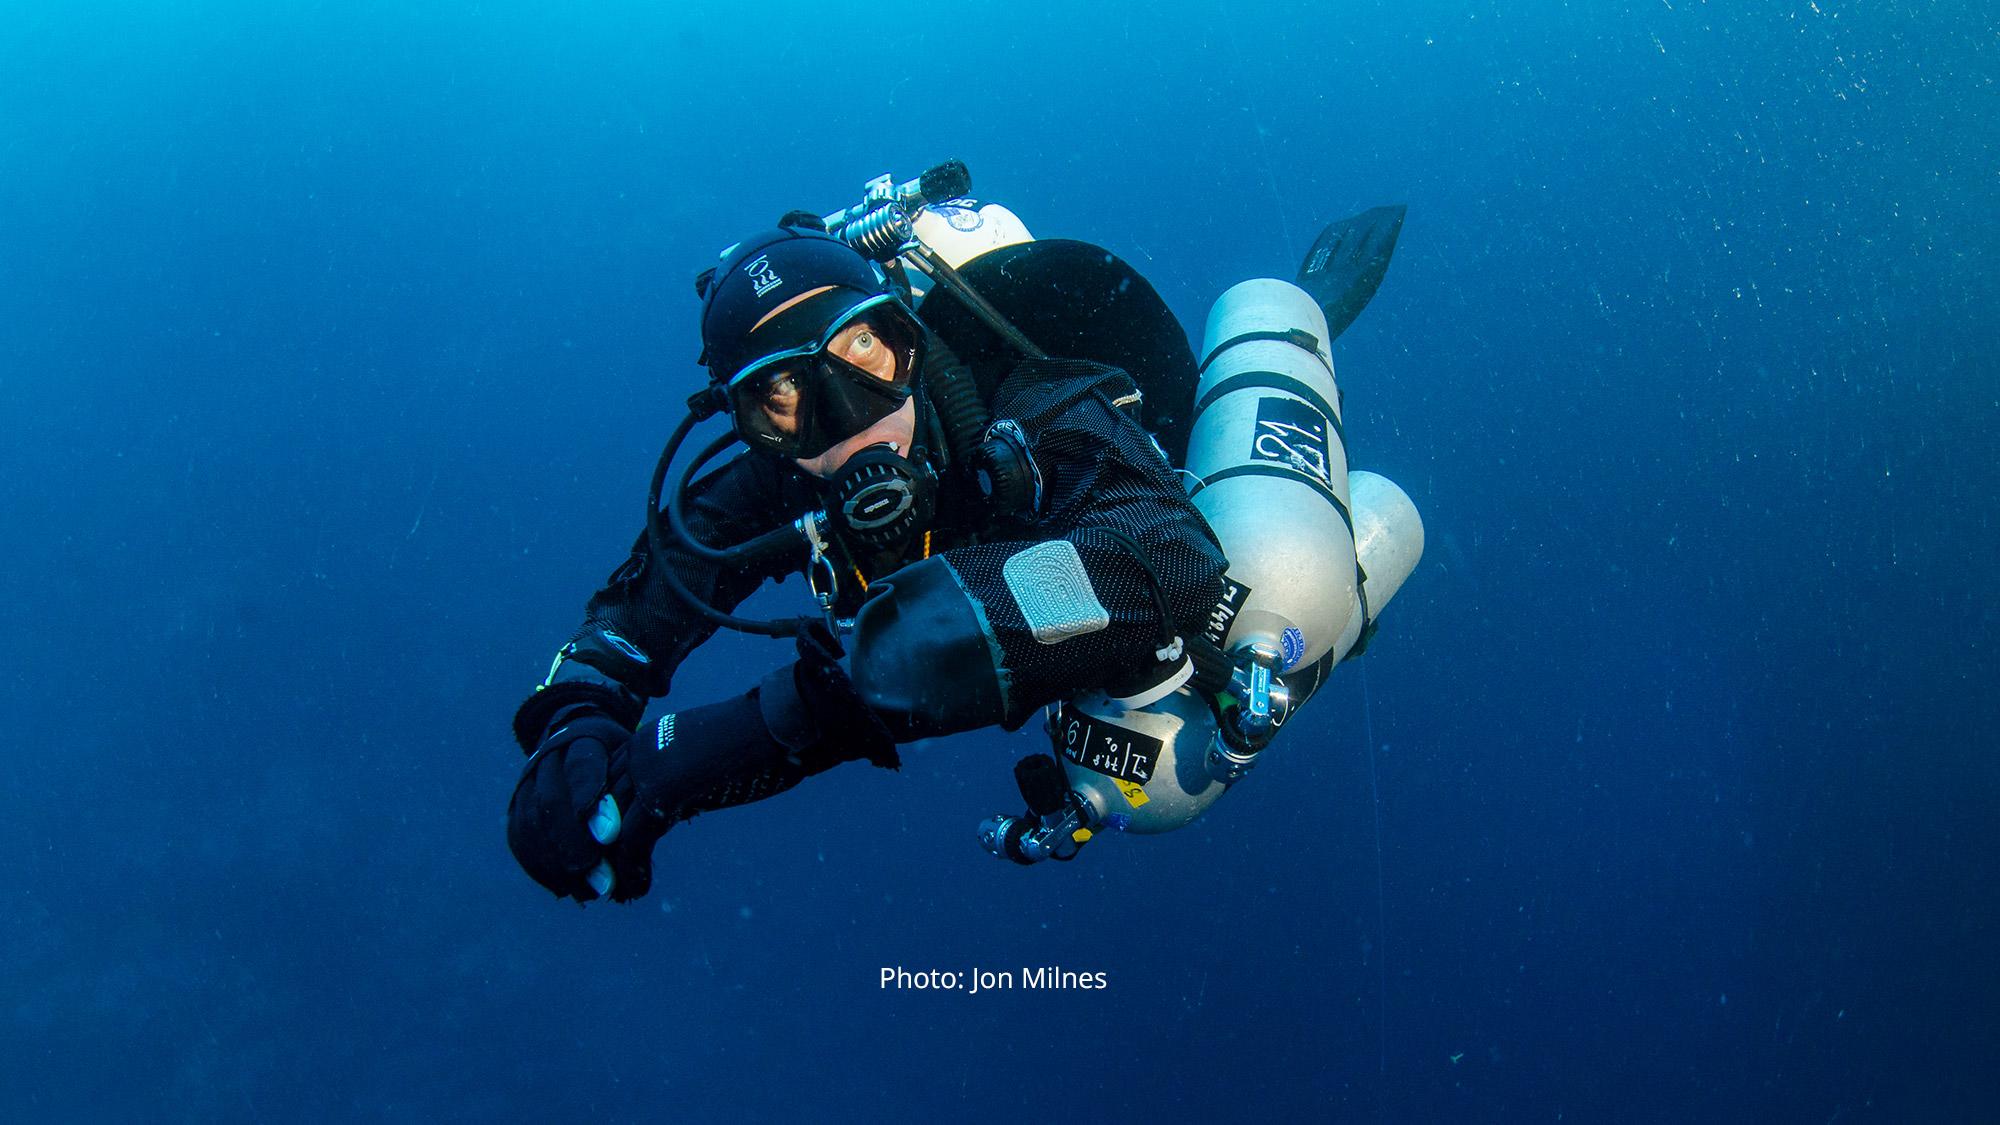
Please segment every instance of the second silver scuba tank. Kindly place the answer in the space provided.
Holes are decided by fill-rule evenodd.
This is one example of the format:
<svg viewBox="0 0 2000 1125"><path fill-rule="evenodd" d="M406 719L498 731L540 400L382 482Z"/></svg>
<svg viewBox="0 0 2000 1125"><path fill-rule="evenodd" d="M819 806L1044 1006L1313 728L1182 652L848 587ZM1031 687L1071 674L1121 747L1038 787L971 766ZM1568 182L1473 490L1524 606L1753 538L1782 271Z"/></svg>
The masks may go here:
<svg viewBox="0 0 2000 1125"><path fill-rule="evenodd" d="M1186 686L1145 707L1129 708L1098 692L1052 707L1048 729L1074 800L1064 822L1045 817L1041 845L1057 859L1103 828L1155 834L1184 826L1202 813L1245 773L1292 712L1283 676L1335 654L1345 657L1413 570L1425 540L1421 519L1409 497L1391 481L1372 473L1349 471L1324 315L1310 295L1283 280L1257 279L1234 286L1219 299L1208 319L1187 467L1193 502L1214 530L1229 561L1223 597L1207 624L1207 636L1237 667L1222 709ZM1037 858L1035 829L1015 829L1022 842L1001 852L1024 862ZM1004 840L989 821L989 847Z"/></svg>
<svg viewBox="0 0 2000 1125"><path fill-rule="evenodd" d="M1085 822L1101 828L1151 835L1182 827L1204 812L1247 770L1255 755L1234 750L1208 699L1189 688L1182 688L1149 707L1127 708L1100 692L1083 695L1050 709L1049 730L1055 753L1063 762L1069 786L1091 809ZM1348 478L1370 623L1413 570L1422 550L1423 528L1415 506L1398 486L1377 474L1355 470ZM1272 734L1285 725L1289 709L1274 718Z"/></svg>
<svg viewBox="0 0 2000 1125"><path fill-rule="evenodd" d="M1226 599L1210 638L1226 651L1251 650L1276 673L1312 663L1337 646L1343 654L1360 635L1360 609L1344 437L1324 315L1310 295L1292 284L1274 279L1252 279L1225 291L1209 314L1202 349L1203 365L1186 465L1193 502L1216 534L1229 561Z"/></svg>

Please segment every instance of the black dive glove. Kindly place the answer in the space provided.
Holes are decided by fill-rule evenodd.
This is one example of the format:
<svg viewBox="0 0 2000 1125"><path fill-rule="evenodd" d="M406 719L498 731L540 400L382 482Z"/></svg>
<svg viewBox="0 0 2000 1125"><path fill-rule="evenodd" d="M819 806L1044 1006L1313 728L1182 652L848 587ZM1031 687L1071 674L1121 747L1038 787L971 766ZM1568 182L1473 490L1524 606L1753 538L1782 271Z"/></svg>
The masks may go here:
<svg viewBox="0 0 2000 1125"><path fill-rule="evenodd" d="M589 880L607 860L596 833L609 836L608 812L600 810L603 797L618 798L614 788L624 788L629 804L630 784L614 787L611 764L614 753L623 754L634 733L599 710L583 705L558 714L547 735L529 760L509 805L508 845L528 875L559 896L596 897Z"/></svg>
<svg viewBox="0 0 2000 1125"><path fill-rule="evenodd" d="M652 848L672 825L706 811L762 800L844 761L864 759L892 769L897 763L893 740L879 719L859 700L823 639L801 643L801 660L771 673L757 689L734 699L668 715L633 734L600 711L586 707L561 713L526 767L509 808L509 844L523 869L555 895L585 901L607 894L617 902L642 897L650 887Z"/></svg>

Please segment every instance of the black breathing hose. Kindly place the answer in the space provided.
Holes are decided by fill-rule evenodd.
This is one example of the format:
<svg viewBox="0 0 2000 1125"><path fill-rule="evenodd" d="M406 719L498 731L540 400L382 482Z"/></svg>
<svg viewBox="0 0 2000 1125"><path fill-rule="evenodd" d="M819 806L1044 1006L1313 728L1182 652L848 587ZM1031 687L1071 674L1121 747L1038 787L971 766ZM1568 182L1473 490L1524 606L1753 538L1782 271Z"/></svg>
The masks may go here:
<svg viewBox="0 0 2000 1125"><path fill-rule="evenodd" d="M687 526L684 508L686 492L693 477L702 467L736 442L737 436L732 432L720 436L693 459L680 475L672 491L667 494L665 508L674 539L688 552L706 560L727 566L743 566L768 557L785 553L806 545L796 526L784 524L746 542L725 548L716 548L701 542Z"/></svg>
<svg viewBox="0 0 2000 1125"><path fill-rule="evenodd" d="M934 369L927 379L930 400L944 427L953 458L969 459L984 439L991 420L985 402L980 398L970 368L954 363Z"/></svg>
<svg viewBox="0 0 2000 1125"><path fill-rule="evenodd" d="M690 608L715 625L755 635L792 638L816 621L812 617L766 621L739 617L718 610L690 590L675 571L669 559L670 538L677 538L688 553L713 561L740 565L751 557L746 550L791 529L785 527L735 548L718 551L683 533L681 522L675 518L679 491L669 500L667 511L662 511L661 500L666 478L679 449L700 417L692 409L670 436L658 461L649 487L646 527L653 562L668 590ZM727 441L714 443L696 465L726 448ZM663 515L674 527L663 526Z"/></svg>

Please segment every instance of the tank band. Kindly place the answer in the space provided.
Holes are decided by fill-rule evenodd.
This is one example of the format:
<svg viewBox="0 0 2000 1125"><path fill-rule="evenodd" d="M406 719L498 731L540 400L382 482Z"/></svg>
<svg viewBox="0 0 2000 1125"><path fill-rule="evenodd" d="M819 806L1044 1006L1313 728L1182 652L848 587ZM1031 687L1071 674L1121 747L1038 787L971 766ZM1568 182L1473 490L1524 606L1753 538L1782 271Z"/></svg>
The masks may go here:
<svg viewBox="0 0 2000 1125"><path fill-rule="evenodd" d="M1353 533L1353 524L1349 510L1328 485L1314 475L1277 463L1257 463L1240 465L1217 472L1199 480L1189 491L1190 500L1206 488L1227 479L1245 476L1271 476L1294 480L1309 485L1333 506L1345 524L1351 540Z"/></svg>
<svg viewBox="0 0 2000 1125"><path fill-rule="evenodd" d="M1218 344L1202 361L1199 370L1204 373L1210 364L1224 352L1240 343L1255 341L1272 341L1288 343L1311 354L1332 374L1330 367L1320 353L1321 343L1318 337L1302 329L1257 330L1241 333Z"/></svg>
<svg viewBox="0 0 2000 1125"><path fill-rule="evenodd" d="M1363 655L1376 629L1376 624L1373 619L1367 590L1368 574L1359 559L1359 551L1357 545L1356 572L1356 587L1363 624L1355 642L1339 659L1343 661Z"/></svg>
<svg viewBox="0 0 2000 1125"><path fill-rule="evenodd" d="M1194 416L1198 416L1215 400L1228 393L1239 389L1264 388L1279 390L1298 397L1314 408L1328 424L1335 437L1345 446L1344 426L1338 412L1310 385L1290 376L1275 372L1263 371L1246 371L1232 375L1216 384L1203 394L1194 409Z"/></svg>

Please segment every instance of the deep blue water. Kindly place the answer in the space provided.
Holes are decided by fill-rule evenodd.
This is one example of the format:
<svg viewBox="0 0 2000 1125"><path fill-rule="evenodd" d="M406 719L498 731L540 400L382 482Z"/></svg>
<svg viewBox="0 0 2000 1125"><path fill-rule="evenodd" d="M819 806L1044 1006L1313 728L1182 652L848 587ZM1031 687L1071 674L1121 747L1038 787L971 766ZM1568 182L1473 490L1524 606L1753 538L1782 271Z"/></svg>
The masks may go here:
<svg viewBox="0 0 2000 1125"><path fill-rule="evenodd" d="M2000 668L1995 598L2000 26L1981 4L1793 2L787 5L261 4L10 4L0 43L0 694L7 776L0 815L0 1119L894 1120L946 1114L1122 1121L1979 1121L2000 1112L1994 915ZM1192 329L1228 284L1292 269L1320 223L1386 201L1410 205L1399 254L1376 304L1337 345L1353 462L1403 483L1426 515L1430 546L1363 663L1346 665L1244 787L1180 834L1101 841L1072 866L1021 871L977 851L972 824L1017 802L1008 767L1035 739L982 732L912 753L900 776L850 765L767 804L703 819L664 841L654 894L631 908L558 906L513 867L501 820L519 761L505 722L636 532L651 459L697 377L691 279L723 243L797 205L827 211L883 170L905 176L952 155L1041 234L1097 240L1141 265ZM1107 973L1103 992L881 992L878 969L1046 966ZM718 638L679 677L677 703L732 693L785 655L774 643Z"/></svg>

